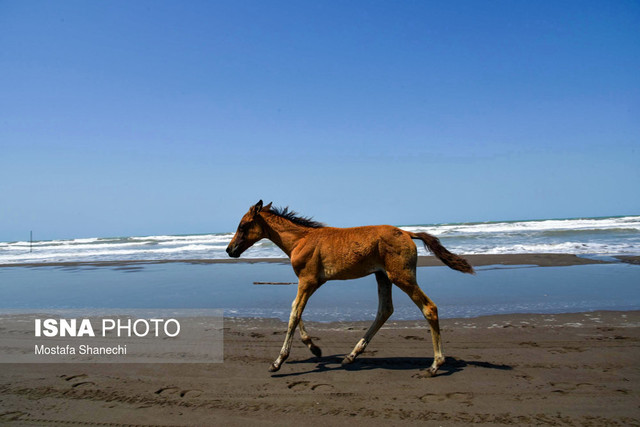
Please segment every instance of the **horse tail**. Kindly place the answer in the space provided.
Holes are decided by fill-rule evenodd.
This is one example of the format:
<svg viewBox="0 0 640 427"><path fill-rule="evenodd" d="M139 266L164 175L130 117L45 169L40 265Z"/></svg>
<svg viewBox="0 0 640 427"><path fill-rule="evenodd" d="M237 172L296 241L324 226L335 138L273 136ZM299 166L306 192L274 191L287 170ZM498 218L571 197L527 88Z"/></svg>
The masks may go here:
<svg viewBox="0 0 640 427"><path fill-rule="evenodd" d="M423 232L414 233L412 232L408 232L412 239L418 239L422 240L426 248L431 252L445 264L452 269L460 271L464 273L475 274L473 267L463 258L448 251L440 242L438 238L427 233Z"/></svg>

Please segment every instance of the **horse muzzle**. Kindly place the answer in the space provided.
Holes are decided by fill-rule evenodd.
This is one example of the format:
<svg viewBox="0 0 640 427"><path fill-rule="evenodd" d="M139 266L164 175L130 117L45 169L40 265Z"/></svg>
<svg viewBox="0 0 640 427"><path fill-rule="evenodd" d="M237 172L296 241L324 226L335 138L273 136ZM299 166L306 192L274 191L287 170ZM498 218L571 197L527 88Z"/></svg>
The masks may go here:
<svg viewBox="0 0 640 427"><path fill-rule="evenodd" d="M231 257L234 258L238 258L240 255L242 251L239 251L238 245L234 245L233 248L230 244L226 249L227 254Z"/></svg>

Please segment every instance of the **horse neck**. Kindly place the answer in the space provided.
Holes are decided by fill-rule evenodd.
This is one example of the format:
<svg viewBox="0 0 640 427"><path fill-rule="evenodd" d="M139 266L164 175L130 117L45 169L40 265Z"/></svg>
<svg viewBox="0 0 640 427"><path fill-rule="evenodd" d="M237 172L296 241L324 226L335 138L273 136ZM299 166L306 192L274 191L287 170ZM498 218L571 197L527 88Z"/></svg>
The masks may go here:
<svg viewBox="0 0 640 427"><path fill-rule="evenodd" d="M267 225L266 229L267 235L266 237L270 240L286 253L290 257L292 251L298 241L308 232L309 228L296 224L284 218L271 214L263 214L262 216Z"/></svg>

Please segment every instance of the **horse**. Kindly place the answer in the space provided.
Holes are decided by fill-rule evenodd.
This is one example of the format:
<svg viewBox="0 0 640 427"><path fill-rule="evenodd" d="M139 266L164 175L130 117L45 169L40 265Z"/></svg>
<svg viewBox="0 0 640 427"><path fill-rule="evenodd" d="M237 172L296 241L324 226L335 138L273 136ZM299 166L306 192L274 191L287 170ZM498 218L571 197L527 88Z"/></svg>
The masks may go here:
<svg viewBox="0 0 640 427"><path fill-rule="evenodd" d="M321 357L321 349L313 343L302 322L301 315L309 298L321 285L330 280L348 280L375 274L377 282L379 303L376 317L371 326L349 354L342 361L343 366L352 363L364 350L381 327L393 313L392 294L392 283L404 291L419 308L430 326L434 352L433 364L427 369L428 376L434 376L445 360L440 332L437 307L420 288L416 280L417 248L412 239L421 240L428 249L448 267L466 273L474 274L474 269L465 259L448 251L435 236L422 232L415 233L387 225L366 226L347 228L334 228L300 215L288 208L274 208L271 203L264 206L261 199L244 214L226 251L230 257L237 258L255 243L265 238L270 240L288 256L298 280L297 294L292 304L285 340L277 358L269 367L270 372L277 372L290 353L293 334L298 326L302 340L316 357Z"/></svg>

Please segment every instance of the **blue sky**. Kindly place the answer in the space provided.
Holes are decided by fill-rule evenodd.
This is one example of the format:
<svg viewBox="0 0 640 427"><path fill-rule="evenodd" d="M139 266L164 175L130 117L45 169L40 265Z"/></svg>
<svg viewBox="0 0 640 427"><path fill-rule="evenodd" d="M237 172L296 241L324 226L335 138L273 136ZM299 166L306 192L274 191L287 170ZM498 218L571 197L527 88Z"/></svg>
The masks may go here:
<svg viewBox="0 0 640 427"><path fill-rule="evenodd" d="M32 229L37 239L105 236L231 232L249 205L263 198L336 226L388 223L404 224L640 214L640 3L631 1L292 2L237 1L219 2L69 2L1 1L0 14L0 241L24 240Z"/></svg>

